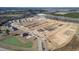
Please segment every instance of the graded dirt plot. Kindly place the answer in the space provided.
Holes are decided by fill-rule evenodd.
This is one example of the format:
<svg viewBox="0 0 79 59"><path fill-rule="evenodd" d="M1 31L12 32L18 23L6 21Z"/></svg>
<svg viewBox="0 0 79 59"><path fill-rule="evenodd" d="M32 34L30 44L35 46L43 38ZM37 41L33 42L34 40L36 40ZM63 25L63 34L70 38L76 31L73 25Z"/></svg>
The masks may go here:
<svg viewBox="0 0 79 59"><path fill-rule="evenodd" d="M52 50L63 47L64 46L69 43L72 39L76 32L77 28L75 25L75 24L64 22L51 19L47 19L43 20L41 22L41 20L30 22L32 21L29 21L29 25L25 24L28 26L24 26L23 24L17 24L16 22L11 25L17 28L22 31L26 32L30 32L41 39L38 39L43 41L44 39L46 42L45 41L46 46L45 44L46 48L46 49L51 50ZM23 21L22 23L24 23Z"/></svg>
<svg viewBox="0 0 79 59"><path fill-rule="evenodd" d="M54 49L60 48L66 45L67 44L70 42L75 34L77 29L77 27L75 26L75 24L70 24L70 25L66 24L66 26L62 26L61 28L59 28L59 30L57 30L57 31L55 30L55 31L53 31L52 33L48 33L51 34L48 36L48 40L46 42L47 43L47 46L49 50L54 50ZM56 32L55 32L56 31Z"/></svg>
<svg viewBox="0 0 79 59"><path fill-rule="evenodd" d="M70 43L69 43L65 46L61 48L54 50L57 51L79 51L79 41L76 40L79 39L75 36L74 36Z"/></svg>

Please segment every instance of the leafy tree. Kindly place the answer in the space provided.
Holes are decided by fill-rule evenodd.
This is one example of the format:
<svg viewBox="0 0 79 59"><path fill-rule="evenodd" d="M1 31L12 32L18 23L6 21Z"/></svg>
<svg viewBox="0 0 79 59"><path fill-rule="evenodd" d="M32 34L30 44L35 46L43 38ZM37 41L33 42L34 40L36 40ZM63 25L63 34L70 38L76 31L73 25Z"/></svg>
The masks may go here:
<svg viewBox="0 0 79 59"><path fill-rule="evenodd" d="M8 29L7 28L5 31L8 36L10 31Z"/></svg>
<svg viewBox="0 0 79 59"><path fill-rule="evenodd" d="M2 33L1 29L0 32L1 33Z"/></svg>

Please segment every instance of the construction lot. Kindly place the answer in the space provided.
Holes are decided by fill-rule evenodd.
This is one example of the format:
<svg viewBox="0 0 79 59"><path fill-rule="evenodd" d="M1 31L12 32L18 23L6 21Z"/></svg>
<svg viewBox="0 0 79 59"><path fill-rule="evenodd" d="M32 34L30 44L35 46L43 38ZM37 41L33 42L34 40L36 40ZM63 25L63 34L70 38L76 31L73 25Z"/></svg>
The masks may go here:
<svg viewBox="0 0 79 59"><path fill-rule="evenodd" d="M18 21L14 21L11 25L13 26L11 27L14 27L24 32L30 33L27 37L26 35L26 39L30 34L31 37L35 36L37 38L36 41L37 39L37 43L36 46L37 44L37 49L35 49L40 51L43 50L50 50L48 51L53 50L63 47L69 43L72 39L76 33L77 29L77 28L76 24L72 23L64 22L51 19L49 19L41 18L39 21L39 18L35 18L31 17L33 18L29 18L29 21L23 19L22 21L16 20ZM26 40L19 40L24 43L25 42L28 40L24 41Z"/></svg>

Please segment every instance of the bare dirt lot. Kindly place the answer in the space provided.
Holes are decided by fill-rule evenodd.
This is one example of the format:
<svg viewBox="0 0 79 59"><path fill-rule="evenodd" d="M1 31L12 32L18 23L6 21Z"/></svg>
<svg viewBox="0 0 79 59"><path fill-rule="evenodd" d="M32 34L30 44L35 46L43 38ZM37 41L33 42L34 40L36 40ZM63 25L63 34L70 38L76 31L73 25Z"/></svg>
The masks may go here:
<svg viewBox="0 0 79 59"><path fill-rule="evenodd" d="M55 51L79 51L79 35L77 33L79 33L79 24L77 24L77 29L78 27L77 32L75 36L74 36L70 43L69 43L65 46L61 48L54 50Z"/></svg>

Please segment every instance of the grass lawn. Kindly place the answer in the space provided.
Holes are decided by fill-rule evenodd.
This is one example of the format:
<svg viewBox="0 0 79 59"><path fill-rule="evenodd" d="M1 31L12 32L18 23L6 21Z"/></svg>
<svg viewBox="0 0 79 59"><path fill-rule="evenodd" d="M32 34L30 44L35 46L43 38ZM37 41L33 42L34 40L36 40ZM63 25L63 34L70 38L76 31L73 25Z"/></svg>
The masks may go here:
<svg viewBox="0 0 79 59"><path fill-rule="evenodd" d="M32 43L33 42L29 41L25 44L21 43L18 39L17 41L18 38L14 37L10 37L8 38L7 38L1 41L1 43L12 45L19 47L30 48L32 48Z"/></svg>

